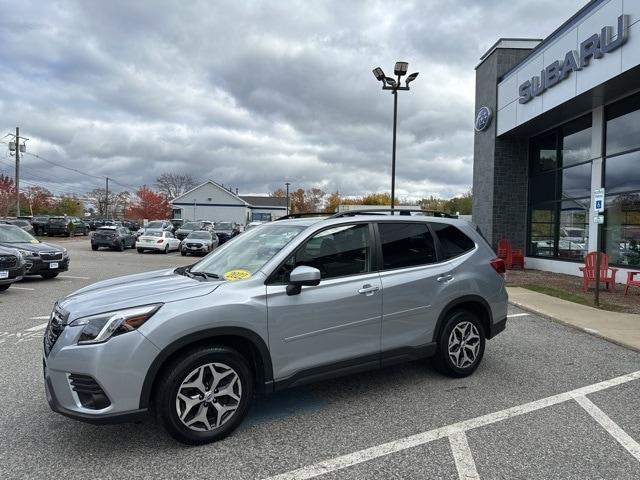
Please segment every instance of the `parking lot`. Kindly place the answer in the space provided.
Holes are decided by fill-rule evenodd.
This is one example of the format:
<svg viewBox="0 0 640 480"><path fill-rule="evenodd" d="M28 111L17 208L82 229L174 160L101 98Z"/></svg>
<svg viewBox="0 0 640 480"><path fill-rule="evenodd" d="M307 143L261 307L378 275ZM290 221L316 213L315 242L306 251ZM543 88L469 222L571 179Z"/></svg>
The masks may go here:
<svg viewBox="0 0 640 480"><path fill-rule="evenodd" d="M439 479L472 478L492 479L573 478L640 479L640 354L511 307L507 330L488 343L483 363L472 377L455 380L438 375L427 362L417 362L301 387L257 400L245 423L225 441L201 447L185 447L173 441L154 423L95 426L76 422L49 411L42 384L41 339L54 300L89 283L120 275L192 263L195 259L177 254L139 254L134 250L92 252L87 238L53 240L69 249L72 264L69 271L52 280L26 279L0 295L0 474L0 478L85 478L89 472L94 478L353 479Z"/></svg>

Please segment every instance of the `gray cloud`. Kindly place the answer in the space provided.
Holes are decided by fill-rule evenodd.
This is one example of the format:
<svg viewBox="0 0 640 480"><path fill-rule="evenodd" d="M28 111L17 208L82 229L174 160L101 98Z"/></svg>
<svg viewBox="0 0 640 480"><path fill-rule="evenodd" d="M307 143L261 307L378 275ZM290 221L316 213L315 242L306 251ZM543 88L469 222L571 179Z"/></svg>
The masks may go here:
<svg viewBox="0 0 640 480"><path fill-rule="evenodd" d="M4 7L0 30L3 53L0 59L0 132L10 132L17 123L30 138L29 151L93 175L109 176L126 185L152 184L161 171L183 171L238 187L245 193L266 193L289 181L296 187L317 187L350 195L389 190L392 98L373 78L370 69L379 65L390 71L395 60L409 60L411 71L421 71L410 93L399 96L398 194L415 199L434 194L446 197L467 191L472 179L474 68L480 56L499 37L544 37L586 1L512 0L472 2L465 0L404 1L248 2L92 1L60 2L27 1ZM27 155L23 164L26 183L50 185L56 192L88 190L102 185L101 180L80 176ZM0 156L0 171L10 172L12 159Z"/></svg>

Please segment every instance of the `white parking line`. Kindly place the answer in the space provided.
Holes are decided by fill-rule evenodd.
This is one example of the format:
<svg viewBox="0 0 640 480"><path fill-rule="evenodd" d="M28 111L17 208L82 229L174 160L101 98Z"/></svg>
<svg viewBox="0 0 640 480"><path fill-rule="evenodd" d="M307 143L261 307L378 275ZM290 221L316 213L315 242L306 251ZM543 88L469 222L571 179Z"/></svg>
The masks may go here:
<svg viewBox="0 0 640 480"><path fill-rule="evenodd" d="M47 320L51 317L48 315L44 315L46 316L40 316L32 317L29 319L34 320Z"/></svg>
<svg viewBox="0 0 640 480"><path fill-rule="evenodd" d="M513 314L507 315L507 318L512 318L526 316L530 316L530 314L528 313L519 313L517 314Z"/></svg>
<svg viewBox="0 0 640 480"><path fill-rule="evenodd" d="M468 443L466 434L463 431L449 436L449 440L459 478L461 480L480 480L472 454Z"/></svg>
<svg viewBox="0 0 640 480"><path fill-rule="evenodd" d="M30 332L41 330L47 327L48 323L49 322L42 324L26 329L25 330L25 331Z"/></svg>
<svg viewBox="0 0 640 480"><path fill-rule="evenodd" d="M29 291L33 291L36 289L32 288L22 287L12 286L11 289L14 290L22 290Z"/></svg>
<svg viewBox="0 0 640 480"><path fill-rule="evenodd" d="M86 280L90 280L90 277L79 276L63 275L62 275L58 277L61 278L77 279Z"/></svg>
<svg viewBox="0 0 640 480"><path fill-rule="evenodd" d="M421 433L391 441L386 443L323 461L294 470L270 477L265 480L301 480L313 478L394 453L418 446L443 438L495 423L535 411L616 386L640 379L640 370L625 375L556 395L513 407Z"/></svg>
<svg viewBox="0 0 640 480"><path fill-rule="evenodd" d="M575 399L584 409L589 415L593 418L614 438L632 455L640 462L640 445L631 437L598 407L585 396L576 396Z"/></svg>

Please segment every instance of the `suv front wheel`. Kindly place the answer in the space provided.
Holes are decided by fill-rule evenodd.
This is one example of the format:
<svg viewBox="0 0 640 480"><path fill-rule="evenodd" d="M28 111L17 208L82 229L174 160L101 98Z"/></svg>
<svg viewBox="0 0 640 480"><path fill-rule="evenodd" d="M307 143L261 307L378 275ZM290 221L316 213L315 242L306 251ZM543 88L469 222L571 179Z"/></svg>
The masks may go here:
<svg viewBox="0 0 640 480"><path fill-rule="evenodd" d="M189 351L172 362L164 371L156 390L155 401L158 417L170 435L175 439L183 443L194 445L204 444L222 439L232 432L241 422L248 410L253 397L253 376L245 358L236 351L223 345L208 346Z"/></svg>
<svg viewBox="0 0 640 480"><path fill-rule="evenodd" d="M473 313L466 310L458 310L449 314L446 318L438 342L438 348L435 360L435 365L438 370L445 375L458 378L465 377L473 373L480 363L484 354L485 344L485 335L484 330L477 316Z"/></svg>

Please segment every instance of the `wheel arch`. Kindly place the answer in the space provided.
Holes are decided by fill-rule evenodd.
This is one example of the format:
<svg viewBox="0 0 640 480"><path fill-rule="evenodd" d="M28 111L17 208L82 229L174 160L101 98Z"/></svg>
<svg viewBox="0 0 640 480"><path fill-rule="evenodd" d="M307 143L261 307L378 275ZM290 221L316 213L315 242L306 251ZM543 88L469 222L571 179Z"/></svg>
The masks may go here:
<svg viewBox="0 0 640 480"><path fill-rule="evenodd" d="M140 408L148 408L151 402L156 382L163 368L175 358L193 347L209 345L215 343L226 345L236 350L248 360L251 368L255 375L255 383L256 391L263 393L269 393L273 387L273 369L270 354L267 346L263 339L255 332L241 327L219 327L193 333L179 339L165 347L152 363L145 376L140 397Z"/></svg>
<svg viewBox="0 0 640 480"><path fill-rule="evenodd" d="M484 330L486 339L491 339L493 317L491 309L487 301L482 297L475 295L466 295L449 302L441 312L438 318L434 332L433 341L437 342L444 327L446 319L450 313L456 310L467 310L477 315Z"/></svg>

